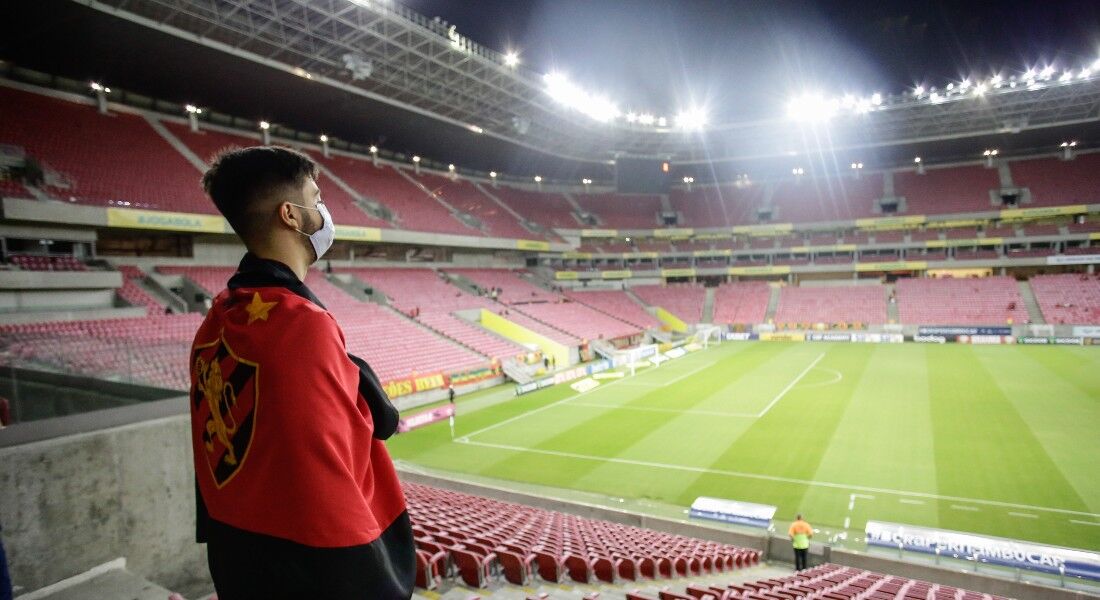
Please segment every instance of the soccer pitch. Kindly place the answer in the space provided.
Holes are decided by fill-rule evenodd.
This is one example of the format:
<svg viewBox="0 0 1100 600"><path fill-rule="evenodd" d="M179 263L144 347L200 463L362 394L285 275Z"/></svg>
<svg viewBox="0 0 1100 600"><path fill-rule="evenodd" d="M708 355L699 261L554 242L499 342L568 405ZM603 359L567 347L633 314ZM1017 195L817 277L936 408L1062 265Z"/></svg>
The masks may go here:
<svg viewBox="0 0 1100 600"><path fill-rule="evenodd" d="M395 458L437 469L623 497L650 499L686 507L699 495L778 505L777 519L788 520L801 511L815 526L860 531L869 519L967 531L1095 550L1100 548L1100 348L1069 347L728 342L579 394L565 384L516 398L501 389L460 400L455 441L444 422L398 436L388 444Z"/></svg>

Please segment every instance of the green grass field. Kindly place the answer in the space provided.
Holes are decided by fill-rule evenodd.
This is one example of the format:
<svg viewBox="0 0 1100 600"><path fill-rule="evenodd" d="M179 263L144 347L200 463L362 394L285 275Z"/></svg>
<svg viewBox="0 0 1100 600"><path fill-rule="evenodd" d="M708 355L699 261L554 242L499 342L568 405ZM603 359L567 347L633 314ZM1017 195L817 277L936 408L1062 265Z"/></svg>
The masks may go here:
<svg viewBox="0 0 1100 600"><path fill-rule="evenodd" d="M455 442L445 422L399 436L388 444L394 457L436 469L685 506L701 495L778 505L777 519L788 520L799 510L817 527L861 531L867 519L931 526L1100 550L1100 348L1063 347L730 342L601 386L581 395L565 384L516 398L504 387L460 400Z"/></svg>

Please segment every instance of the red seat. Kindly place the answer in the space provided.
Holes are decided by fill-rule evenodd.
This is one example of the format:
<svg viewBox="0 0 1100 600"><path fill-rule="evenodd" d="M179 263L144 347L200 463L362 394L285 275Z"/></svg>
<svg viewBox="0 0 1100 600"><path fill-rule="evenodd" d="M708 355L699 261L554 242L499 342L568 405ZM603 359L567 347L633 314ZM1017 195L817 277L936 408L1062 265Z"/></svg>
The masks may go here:
<svg viewBox="0 0 1100 600"><path fill-rule="evenodd" d="M495 552L485 556L480 556L473 552L456 546L451 548L451 556L462 579L468 585L479 588L487 587L491 579L491 567L496 557Z"/></svg>
<svg viewBox="0 0 1100 600"><path fill-rule="evenodd" d="M512 584L523 586L529 584L533 578L533 564L536 559L534 554L524 556L518 553L507 550L503 548L497 548L495 552L498 560L500 562L505 579Z"/></svg>
<svg viewBox="0 0 1100 600"><path fill-rule="evenodd" d="M443 551L431 554L423 550L416 550L416 563L417 567L416 580L416 586L428 590L434 589L439 585L445 573L447 556Z"/></svg>

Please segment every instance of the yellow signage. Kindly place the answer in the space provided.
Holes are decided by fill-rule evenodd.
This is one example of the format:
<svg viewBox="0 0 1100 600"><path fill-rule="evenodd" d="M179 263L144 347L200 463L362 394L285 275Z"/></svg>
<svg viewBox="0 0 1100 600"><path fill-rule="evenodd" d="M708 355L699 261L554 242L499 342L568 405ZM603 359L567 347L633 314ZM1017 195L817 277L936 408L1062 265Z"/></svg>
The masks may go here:
<svg viewBox="0 0 1100 600"><path fill-rule="evenodd" d="M731 267L727 271L731 275L760 275L783 274L787 274L791 272L791 267L787 265L771 266L773 265L763 265L759 266Z"/></svg>
<svg viewBox="0 0 1100 600"><path fill-rule="evenodd" d="M577 280L579 276L578 272L574 271L556 271L555 274L555 280Z"/></svg>
<svg viewBox="0 0 1100 600"><path fill-rule="evenodd" d="M592 259L592 253L586 252L564 252L561 256L565 259Z"/></svg>
<svg viewBox="0 0 1100 600"><path fill-rule="evenodd" d="M930 221L925 225L929 228L949 228L962 227L979 226L984 224L988 221L984 219L953 219L955 220L934 221Z"/></svg>
<svg viewBox="0 0 1100 600"><path fill-rule="evenodd" d="M789 223L784 224L762 225L754 225L734 226L731 231L736 234L746 234L752 236L768 236L793 231L793 224Z"/></svg>
<svg viewBox="0 0 1100 600"><path fill-rule="evenodd" d="M694 229L690 228L669 228L665 229L657 229L653 231L653 236L658 238L681 237L691 237L694 233Z"/></svg>
<svg viewBox="0 0 1100 600"><path fill-rule="evenodd" d="M889 262L881 262L859 263L855 264L855 270L860 272L873 271L888 271L911 270L921 270L927 267L927 261L893 261Z"/></svg>
<svg viewBox="0 0 1100 600"><path fill-rule="evenodd" d="M1100 232L1093 232L1089 234L1089 239L1092 240L1100 240Z"/></svg>
<svg viewBox="0 0 1100 600"><path fill-rule="evenodd" d="M763 332L759 334L759 339L763 341L776 341L799 342L806 340L804 334L792 332L788 333Z"/></svg>
<svg viewBox="0 0 1100 600"><path fill-rule="evenodd" d="M353 241L376 242L381 241L381 230L378 228L352 226L336 225L336 230L335 239Z"/></svg>
<svg viewBox="0 0 1100 600"><path fill-rule="evenodd" d="M929 240L925 242L925 246L929 248L960 247L961 246L987 246L1000 245L1004 243L1003 238L997 237L990 237L986 238L958 239L936 240Z"/></svg>
<svg viewBox="0 0 1100 600"><path fill-rule="evenodd" d="M113 227L194 232L217 233L230 233L233 231L222 216L125 208L107 207L107 226Z"/></svg>
<svg viewBox="0 0 1100 600"><path fill-rule="evenodd" d="M923 215L912 215L906 216L856 219L857 227L865 229L896 229L909 227L924 223L927 218Z"/></svg>
<svg viewBox="0 0 1100 600"><path fill-rule="evenodd" d="M603 271L600 276L604 279L623 279L632 277L632 272L629 270L614 270L610 271Z"/></svg>
<svg viewBox="0 0 1100 600"><path fill-rule="evenodd" d="M692 252L692 255L696 257L717 257L732 256L732 250L728 249L723 250L697 250Z"/></svg>
<svg viewBox="0 0 1100 600"><path fill-rule="evenodd" d="M600 237L604 238L617 237L617 230L609 229L581 229L581 237Z"/></svg>
<svg viewBox="0 0 1100 600"><path fill-rule="evenodd" d="M695 276L696 272L695 268L671 268L660 270L662 277L688 277Z"/></svg>
<svg viewBox="0 0 1100 600"><path fill-rule="evenodd" d="M992 268L964 268L962 269L928 269L927 274L931 277L949 277L958 278L981 277L992 276Z"/></svg>
<svg viewBox="0 0 1100 600"><path fill-rule="evenodd" d="M790 248L791 252L796 253L821 252L837 252L856 251L856 244L836 244L834 245L810 246L797 246Z"/></svg>
<svg viewBox="0 0 1100 600"><path fill-rule="evenodd" d="M1030 208L1025 208L1005 209L1000 211L1000 219L1030 219L1039 217L1069 215L1084 213L1088 212L1088 205L1067 205L1069 206Z"/></svg>
<svg viewBox="0 0 1100 600"><path fill-rule="evenodd" d="M633 252L629 253L623 253L620 258L627 259L638 259L647 258L654 259L658 258L659 254L658 252Z"/></svg>
<svg viewBox="0 0 1100 600"><path fill-rule="evenodd" d="M544 251L549 251L550 249L549 243L544 241L521 239L516 239L516 248L521 250Z"/></svg>

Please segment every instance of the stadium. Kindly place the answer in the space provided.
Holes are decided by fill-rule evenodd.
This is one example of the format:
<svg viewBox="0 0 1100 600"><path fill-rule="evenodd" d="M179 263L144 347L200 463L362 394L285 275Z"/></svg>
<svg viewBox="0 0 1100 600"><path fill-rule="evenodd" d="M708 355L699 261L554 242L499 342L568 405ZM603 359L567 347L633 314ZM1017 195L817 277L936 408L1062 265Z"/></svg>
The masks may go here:
<svg viewBox="0 0 1100 600"><path fill-rule="evenodd" d="M226 450L209 469L219 494L250 484L248 469L287 467L264 456L261 423L280 406L259 392L263 380L302 407L287 423L306 425L327 378L301 375L326 350L318 332L253 345L200 339L246 267L246 231L204 191L203 179L226 151L275 146L305 158L325 209L316 233L296 230L313 261L289 301L251 294L246 326L276 332L287 306L302 301L338 324L338 360L368 374L400 416L393 436L344 449L353 456L391 456L416 560L413 599L1075 599L1100 596L1100 59L1100 10L1083 1L1054 16L1032 3L915 8L906 3L447 2L403 0L47 0L8 7L0 37L0 537L14 598L171 600L262 597L216 590L202 520L225 514L202 483L201 446ZM320 442L288 430L281 446L340 446L322 427ZM322 550L343 549L353 526L317 533ZM806 566L792 545L802 516L812 525ZM313 483L286 473L273 481L290 496ZM352 416L381 421L369 399ZM210 422L192 426L207 401ZM390 597L366 587L356 597ZM315 244L325 226L331 247Z"/></svg>

